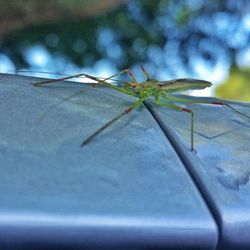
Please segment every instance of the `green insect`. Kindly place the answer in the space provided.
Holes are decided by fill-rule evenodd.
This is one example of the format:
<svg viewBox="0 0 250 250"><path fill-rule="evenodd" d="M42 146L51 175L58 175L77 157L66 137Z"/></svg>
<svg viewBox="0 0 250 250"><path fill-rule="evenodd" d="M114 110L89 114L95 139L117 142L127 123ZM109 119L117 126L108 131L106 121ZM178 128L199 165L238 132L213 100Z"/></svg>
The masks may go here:
<svg viewBox="0 0 250 250"><path fill-rule="evenodd" d="M182 98L174 97L170 95L170 94L182 91L199 89L203 89L212 85L212 83L208 81L189 78L177 79L165 81L160 81L153 79L145 69L142 66L141 69L144 74L146 78L145 82L139 83L133 74L128 68L118 73L107 78L102 78L96 77L83 73L58 79L52 79L32 84L35 86L41 86L45 84L53 83L61 81L72 78L83 76L93 80L100 84L136 98L137 100L134 104L105 124L93 133L87 138L82 142L81 147L82 147L89 143L96 136L101 132L108 127L113 123L125 115L140 107L145 100L150 97L154 97L154 102L159 105L164 106L170 109L182 112L186 112L190 114L191 122L190 126L191 146L191 151L195 151L194 146L194 113L191 109L184 108L173 103L173 102L188 103L201 103L217 105L224 105L243 116L250 118L243 113L235 109L228 104L223 102L216 101L198 100L193 100ZM124 86L120 87L112 84L107 81L125 73L127 73L130 77L132 81L124 84Z"/></svg>

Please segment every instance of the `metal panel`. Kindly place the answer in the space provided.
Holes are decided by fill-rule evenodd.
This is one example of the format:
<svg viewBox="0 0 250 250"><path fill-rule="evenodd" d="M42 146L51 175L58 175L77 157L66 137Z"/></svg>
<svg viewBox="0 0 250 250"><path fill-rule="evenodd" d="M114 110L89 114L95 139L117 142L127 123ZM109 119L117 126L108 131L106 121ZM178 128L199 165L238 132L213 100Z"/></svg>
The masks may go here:
<svg viewBox="0 0 250 250"><path fill-rule="evenodd" d="M6 75L0 75L0 188L0 239L1 249L45 247L49 248L86 247L116 249L140 249L144 248L185 249L214 249L217 242L217 227L206 205L185 168L158 125L144 106L138 110L118 121L83 148L79 148L82 140L101 125L133 103L134 99L105 88L94 88L85 84L66 82L38 88L32 87L30 83L38 79L26 77Z"/></svg>
<svg viewBox="0 0 250 250"><path fill-rule="evenodd" d="M181 158L189 170L207 201L215 216L220 227L221 234L219 247L222 249L250 249L250 185L249 181L250 169L250 119L244 117L224 106L201 104L187 104L186 107L193 110L195 114L195 147L198 154L194 154L189 151L190 145L190 118L189 114L170 110L156 105L149 104L149 108L155 117L161 125L163 130L168 134ZM242 112L250 116L250 105L241 103L231 102L232 106Z"/></svg>

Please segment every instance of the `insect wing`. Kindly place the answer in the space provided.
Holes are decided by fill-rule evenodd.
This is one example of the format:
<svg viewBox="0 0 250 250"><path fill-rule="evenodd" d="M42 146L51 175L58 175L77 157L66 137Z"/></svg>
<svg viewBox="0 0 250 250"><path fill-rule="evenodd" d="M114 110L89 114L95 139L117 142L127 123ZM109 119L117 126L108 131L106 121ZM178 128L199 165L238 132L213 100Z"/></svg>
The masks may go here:
<svg viewBox="0 0 250 250"><path fill-rule="evenodd" d="M182 78L178 79L175 79L167 81L160 82L159 85L160 86L169 91L170 92L182 91L189 90L199 89L203 89L212 85L212 83L208 81L190 78Z"/></svg>

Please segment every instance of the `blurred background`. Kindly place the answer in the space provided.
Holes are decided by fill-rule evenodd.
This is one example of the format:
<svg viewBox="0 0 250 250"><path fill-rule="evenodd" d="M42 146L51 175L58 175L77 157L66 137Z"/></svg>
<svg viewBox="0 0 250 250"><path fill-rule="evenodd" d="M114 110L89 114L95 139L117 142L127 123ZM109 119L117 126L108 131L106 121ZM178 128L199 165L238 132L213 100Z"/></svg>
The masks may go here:
<svg viewBox="0 0 250 250"><path fill-rule="evenodd" d="M144 80L139 68L143 64L154 78L161 80L190 77L208 80L214 83L213 87L202 91L194 91L189 94L204 96L215 96L227 99L250 101L250 1L246 0L125 0L12 0L6 1L0 0L0 73L20 73L52 78L57 74L69 75L83 72L98 76L105 77L118 72L123 69L130 68L140 81ZM55 73L47 75L41 72Z"/></svg>

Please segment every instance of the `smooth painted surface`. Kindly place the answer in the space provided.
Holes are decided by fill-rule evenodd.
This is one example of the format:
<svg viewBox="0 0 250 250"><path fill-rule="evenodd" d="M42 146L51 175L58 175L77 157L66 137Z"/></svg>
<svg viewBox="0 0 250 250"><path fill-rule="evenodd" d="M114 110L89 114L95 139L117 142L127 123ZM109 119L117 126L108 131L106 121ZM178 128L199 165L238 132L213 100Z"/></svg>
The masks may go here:
<svg viewBox="0 0 250 250"><path fill-rule="evenodd" d="M79 147L83 139L110 119L133 103L134 99L105 88L94 88L85 84L67 82L38 88L30 85L37 79L28 77L0 75L0 203L0 241L1 249L10 249L15 246L26 249L40 246L51 247L84 246L131 249L151 248L178 249L214 249L217 241L217 227L210 212L177 155L161 130L146 108L144 107L125 117L109 128L83 149Z"/></svg>
<svg viewBox="0 0 250 250"><path fill-rule="evenodd" d="M250 119L244 117L224 106L200 104L186 104L185 107L193 110L195 114L195 147L198 154L195 155L188 152L190 145L190 126L187 122L190 122L189 114L169 110L165 108L154 105L150 105L157 118L165 126L167 131L170 127L171 132L177 136L176 140L177 148L193 176L201 188L216 217L219 224L222 236L220 240L220 247L223 249L250 249L250 185L249 181L250 169ZM250 104L239 104L231 102L232 107L250 116Z"/></svg>

